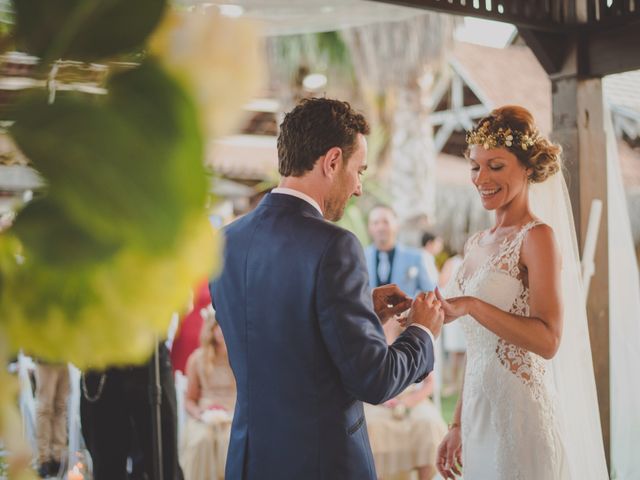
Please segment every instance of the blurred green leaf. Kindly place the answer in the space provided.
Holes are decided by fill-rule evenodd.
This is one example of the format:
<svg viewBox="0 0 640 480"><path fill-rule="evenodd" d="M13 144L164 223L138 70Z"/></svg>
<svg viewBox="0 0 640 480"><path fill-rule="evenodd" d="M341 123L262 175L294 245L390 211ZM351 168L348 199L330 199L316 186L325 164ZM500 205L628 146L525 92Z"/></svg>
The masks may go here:
<svg viewBox="0 0 640 480"><path fill-rule="evenodd" d="M341 220L337 222L338 225L354 233L363 246L366 246L369 242L368 230L366 216L359 206L356 200L352 198L349 202L346 208L343 216Z"/></svg>
<svg viewBox="0 0 640 480"><path fill-rule="evenodd" d="M166 4L165 0L14 0L16 28L16 37L28 53L44 58L46 63L59 58L65 58L77 60L94 60L121 53L125 53L143 44L162 18Z"/></svg>
<svg viewBox="0 0 640 480"><path fill-rule="evenodd" d="M18 106L15 112L15 122L10 132L21 149L48 181L50 198L67 213L74 223L110 245L126 242L152 252L173 248L177 233L190 215L205 204L207 188L206 178L202 164L202 140L196 111L192 101L177 83L152 61L113 77L107 97L95 99L76 93L58 94L54 105L48 105L43 95L36 95Z"/></svg>
<svg viewBox="0 0 640 480"><path fill-rule="evenodd" d="M95 236L72 221L60 207L56 205L48 198L43 198L35 201L26 206L19 215L12 229L22 240L31 258L35 256L46 263L52 265L72 269L77 266L87 266L104 260L117 251L119 245L115 243L109 243L105 239Z"/></svg>

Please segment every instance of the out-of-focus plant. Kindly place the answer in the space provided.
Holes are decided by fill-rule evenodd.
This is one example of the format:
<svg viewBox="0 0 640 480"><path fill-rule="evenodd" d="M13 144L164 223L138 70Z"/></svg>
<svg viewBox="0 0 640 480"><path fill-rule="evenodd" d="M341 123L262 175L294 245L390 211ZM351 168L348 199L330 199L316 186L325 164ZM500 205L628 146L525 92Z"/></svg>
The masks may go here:
<svg viewBox="0 0 640 480"><path fill-rule="evenodd" d="M231 122L261 76L258 35L241 21L221 17L211 10L175 16L163 0L109 1L61 0L13 0L13 37L19 49L41 58L41 78L49 77L52 62L60 58L110 64L111 58L130 58L133 51L138 62L113 71L104 85L106 94L92 95L75 91L34 91L24 95L11 108L10 136L48 183L45 195L29 204L17 215L14 226L0 236L0 338L6 339L9 353L0 356L0 363L18 349L51 361L71 361L81 368L140 362L150 354L157 336L165 334L173 312L187 303L191 286L212 272L217 263L219 243L203 210L208 194L208 183L203 164L204 145L211 132L219 134L233 126ZM12 400L14 387L3 381L0 387L0 435L9 435L6 408Z"/></svg>
<svg viewBox="0 0 640 480"><path fill-rule="evenodd" d="M391 200L387 189L382 186L378 178L379 162L377 161L386 143L387 134L383 127L379 125L374 125L368 138L368 167L363 178L363 195L358 198L352 198L347 205L343 218L338 223L340 226L349 230L356 235L364 247L369 244L368 224L367 217L369 211L375 204L390 204Z"/></svg>
<svg viewBox="0 0 640 480"><path fill-rule="evenodd" d="M163 65L193 93L200 108L201 119L208 135L222 136L236 125L242 111L239 107L260 86L264 79L263 59L264 53L261 43L256 41L255 26L249 22L239 22L219 14L215 8L200 8L189 13L176 11L170 11L152 37L150 43L150 50L161 58Z"/></svg>

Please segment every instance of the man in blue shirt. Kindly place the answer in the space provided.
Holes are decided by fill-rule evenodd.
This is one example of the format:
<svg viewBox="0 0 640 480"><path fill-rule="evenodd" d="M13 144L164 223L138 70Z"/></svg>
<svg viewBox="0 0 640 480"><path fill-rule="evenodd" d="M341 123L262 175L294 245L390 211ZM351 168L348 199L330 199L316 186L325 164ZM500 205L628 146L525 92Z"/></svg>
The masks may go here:
<svg viewBox="0 0 640 480"><path fill-rule="evenodd" d="M372 288L390 284L396 284L404 292L413 297L420 291L434 291L436 284L437 278L430 278L424 254L421 250L407 247L397 242L398 226L397 216L390 206L382 205L377 205L369 213L368 225L369 233L373 242L365 251L370 284Z"/></svg>

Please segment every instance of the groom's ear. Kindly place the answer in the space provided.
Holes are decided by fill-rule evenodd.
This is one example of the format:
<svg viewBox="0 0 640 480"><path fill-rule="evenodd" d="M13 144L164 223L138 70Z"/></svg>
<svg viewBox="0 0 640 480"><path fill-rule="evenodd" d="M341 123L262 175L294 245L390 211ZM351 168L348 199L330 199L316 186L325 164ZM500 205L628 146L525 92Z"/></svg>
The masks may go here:
<svg viewBox="0 0 640 480"><path fill-rule="evenodd" d="M324 156L320 158L322 166L322 171L324 175L330 178L333 178L338 170L342 167L343 158L342 149L339 147L333 147L328 150Z"/></svg>

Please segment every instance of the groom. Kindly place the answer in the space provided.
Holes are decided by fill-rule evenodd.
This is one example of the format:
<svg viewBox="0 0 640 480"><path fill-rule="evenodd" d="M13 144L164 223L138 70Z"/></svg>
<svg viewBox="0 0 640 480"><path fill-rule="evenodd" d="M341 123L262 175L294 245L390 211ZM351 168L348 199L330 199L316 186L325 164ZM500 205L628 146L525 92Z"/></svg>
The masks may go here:
<svg viewBox="0 0 640 480"><path fill-rule="evenodd" d="M419 294L413 302L393 284L371 291L361 245L353 234L329 222L340 219L350 196L362 194L360 176L366 168L366 136L369 128L363 116L353 111L348 103L323 98L306 100L285 116L278 139L280 186L272 191L255 210L227 227L223 271L211 284L212 299L224 335L238 391L226 469L226 479L344 479L377 479L361 401L378 404L399 394L411 384L424 378L434 367L433 336L438 336L444 319L433 293ZM410 307L409 327L391 346L387 346L381 323Z"/></svg>

